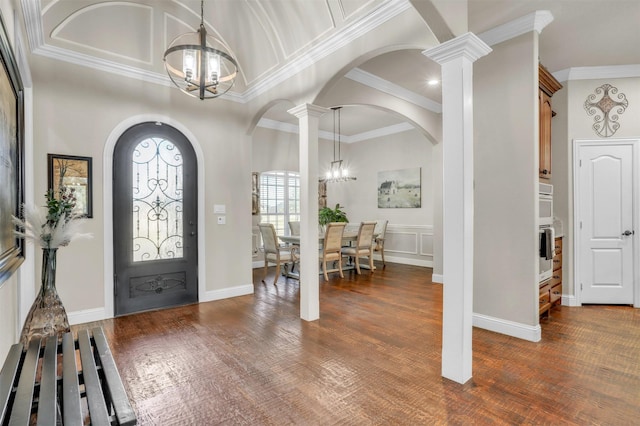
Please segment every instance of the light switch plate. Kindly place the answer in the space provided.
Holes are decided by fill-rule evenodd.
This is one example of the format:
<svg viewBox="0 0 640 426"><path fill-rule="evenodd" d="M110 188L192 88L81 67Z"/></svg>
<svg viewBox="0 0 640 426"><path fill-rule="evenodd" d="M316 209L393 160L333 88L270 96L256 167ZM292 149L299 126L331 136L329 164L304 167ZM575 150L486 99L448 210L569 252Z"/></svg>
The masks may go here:
<svg viewBox="0 0 640 426"><path fill-rule="evenodd" d="M226 212L226 205L214 204L214 213L217 214L225 214Z"/></svg>

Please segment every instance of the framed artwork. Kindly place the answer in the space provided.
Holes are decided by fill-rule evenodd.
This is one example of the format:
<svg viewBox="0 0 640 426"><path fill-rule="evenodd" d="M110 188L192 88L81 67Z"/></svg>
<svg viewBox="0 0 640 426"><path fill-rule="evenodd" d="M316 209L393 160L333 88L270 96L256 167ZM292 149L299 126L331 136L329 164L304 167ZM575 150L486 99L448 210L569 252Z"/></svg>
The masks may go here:
<svg viewBox="0 0 640 426"><path fill-rule="evenodd" d="M327 206L327 181L324 179L319 179L318 188L318 208L321 209Z"/></svg>
<svg viewBox="0 0 640 426"><path fill-rule="evenodd" d="M252 215L258 215L260 212L260 198L259 177L259 172L252 172Z"/></svg>
<svg viewBox="0 0 640 426"><path fill-rule="evenodd" d="M82 217L92 218L92 158L75 156L52 154L48 154L48 187L53 190L54 194L58 194L59 188L63 186L74 189L77 201L74 213Z"/></svg>
<svg viewBox="0 0 640 426"><path fill-rule="evenodd" d="M11 216L21 217L24 198L24 90L17 66L10 47L3 19L0 14L0 149L0 284L8 279L24 260L24 239L16 237L14 233L16 229Z"/></svg>
<svg viewBox="0 0 640 426"><path fill-rule="evenodd" d="M378 172L378 208L421 208L421 168L406 169Z"/></svg>

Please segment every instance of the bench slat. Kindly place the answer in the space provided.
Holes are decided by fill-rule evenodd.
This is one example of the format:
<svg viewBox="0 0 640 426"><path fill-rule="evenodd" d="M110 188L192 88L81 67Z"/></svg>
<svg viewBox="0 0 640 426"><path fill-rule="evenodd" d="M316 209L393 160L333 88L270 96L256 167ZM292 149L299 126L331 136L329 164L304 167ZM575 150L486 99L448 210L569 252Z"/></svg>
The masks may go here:
<svg viewBox="0 0 640 426"><path fill-rule="evenodd" d="M78 332L78 340L82 365L82 369L89 411L92 425L111 425L105 402L92 349L89 335L87 330L82 330Z"/></svg>
<svg viewBox="0 0 640 426"><path fill-rule="evenodd" d="M95 343L101 362L103 372L116 416L119 425L127 426L136 424L136 416L131 406L123 384L102 328L97 327L92 330Z"/></svg>
<svg viewBox="0 0 640 426"><path fill-rule="evenodd" d="M16 374L22 357L23 345L19 343L11 346L11 347L0 373L0 424L4 424L8 409L8 403L12 392Z"/></svg>
<svg viewBox="0 0 640 426"><path fill-rule="evenodd" d="M78 373L76 361L76 351L73 333L64 333L62 341L63 361L63 387L61 395L63 407L63 424L66 426L83 426L83 420L79 387Z"/></svg>
<svg viewBox="0 0 640 426"><path fill-rule="evenodd" d="M40 388L38 402L37 426L55 426L58 418L57 409L57 336L51 336L46 339L44 354L42 364Z"/></svg>
<svg viewBox="0 0 640 426"><path fill-rule="evenodd" d="M29 344L22 368L9 423L10 426L25 425L29 424L32 406L36 372L39 357L40 345L41 340L38 338L33 338Z"/></svg>

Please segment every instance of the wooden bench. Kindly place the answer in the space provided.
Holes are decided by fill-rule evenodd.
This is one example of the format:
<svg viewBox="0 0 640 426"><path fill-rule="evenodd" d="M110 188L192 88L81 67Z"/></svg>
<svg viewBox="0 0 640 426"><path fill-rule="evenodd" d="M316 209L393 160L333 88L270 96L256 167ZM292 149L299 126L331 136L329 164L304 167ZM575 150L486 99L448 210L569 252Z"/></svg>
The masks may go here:
<svg viewBox="0 0 640 426"><path fill-rule="evenodd" d="M56 336L39 339L32 339L26 351L20 343L12 346L0 374L0 425L84 425L88 419L91 425L135 425L137 421L118 372L102 328L95 328L90 331L80 330L76 341L71 332L64 334L60 340Z"/></svg>

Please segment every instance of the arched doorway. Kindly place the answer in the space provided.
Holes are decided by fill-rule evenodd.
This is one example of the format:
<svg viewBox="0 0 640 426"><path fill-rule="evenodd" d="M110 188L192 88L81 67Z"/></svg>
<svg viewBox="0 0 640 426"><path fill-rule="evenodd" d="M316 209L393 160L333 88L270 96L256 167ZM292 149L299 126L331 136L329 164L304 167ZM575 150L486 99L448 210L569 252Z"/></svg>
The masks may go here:
<svg viewBox="0 0 640 426"><path fill-rule="evenodd" d="M158 122L144 122L131 127L122 134L115 146L113 158L113 180L114 302L114 312L116 316L140 311L194 303L198 301L197 182L197 164L195 152L189 140L175 128Z"/></svg>

